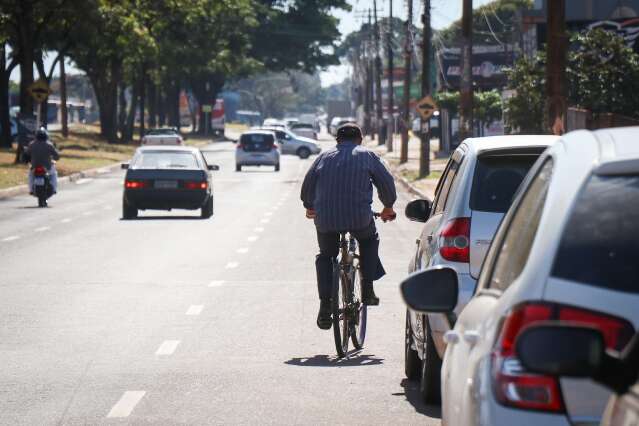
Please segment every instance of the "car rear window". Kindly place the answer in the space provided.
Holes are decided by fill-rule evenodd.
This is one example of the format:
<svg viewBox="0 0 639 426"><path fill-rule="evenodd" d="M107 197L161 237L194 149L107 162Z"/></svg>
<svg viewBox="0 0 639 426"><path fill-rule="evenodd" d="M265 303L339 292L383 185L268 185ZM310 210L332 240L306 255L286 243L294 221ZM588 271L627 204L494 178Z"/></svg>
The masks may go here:
<svg viewBox="0 0 639 426"><path fill-rule="evenodd" d="M591 176L579 195L563 233L551 275L560 278L607 289L632 293L639 293L639 263L637 259L639 248L639 176Z"/></svg>
<svg viewBox="0 0 639 426"><path fill-rule="evenodd" d="M299 123L297 124L293 124L291 127L294 129L313 129L313 125L311 124Z"/></svg>
<svg viewBox="0 0 639 426"><path fill-rule="evenodd" d="M170 169L174 168L179 169L190 169L199 168L195 155L189 152L152 151L148 152L144 152L138 155L134 162L133 167L141 169Z"/></svg>
<svg viewBox="0 0 639 426"><path fill-rule="evenodd" d="M470 204L472 210L501 213L505 213L510 206L516 191L524 178L538 157L538 155L528 154L524 155L492 155L482 156L478 158L472 185Z"/></svg>
<svg viewBox="0 0 639 426"><path fill-rule="evenodd" d="M240 144L264 145L272 145L274 142L273 135L269 134L253 133L255 134L243 134L240 139Z"/></svg>

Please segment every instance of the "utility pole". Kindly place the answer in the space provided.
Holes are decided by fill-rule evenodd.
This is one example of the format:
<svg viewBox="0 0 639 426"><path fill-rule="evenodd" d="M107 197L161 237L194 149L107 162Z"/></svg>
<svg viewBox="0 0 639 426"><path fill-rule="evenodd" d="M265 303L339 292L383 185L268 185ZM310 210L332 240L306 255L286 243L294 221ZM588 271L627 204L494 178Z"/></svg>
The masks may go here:
<svg viewBox="0 0 639 426"><path fill-rule="evenodd" d="M430 64L431 54L431 33L430 0L424 0L424 11L422 17L423 30L422 49L422 67L421 86L422 98L430 95L431 89L430 74L431 62ZM422 178L430 175L430 128L428 120L421 119L420 149L419 177ZM440 135L441 133L441 125L440 128Z"/></svg>
<svg viewBox="0 0 639 426"><path fill-rule="evenodd" d="M560 135L565 132L566 106L566 85L565 74L567 58L566 59L568 42L566 33L565 14L565 0L554 0L547 3L548 39L548 48L546 72L547 110L548 126L553 134Z"/></svg>
<svg viewBox="0 0 639 426"><path fill-rule="evenodd" d="M67 97L66 79L65 62L65 58L64 53L60 54L59 70L60 76L59 75L60 89L60 101L61 123L62 127L61 129L63 138L68 138L68 120Z"/></svg>
<svg viewBox="0 0 639 426"><path fill-rule="evenodd" d="M374 29L375 51L375 80L376 102L376 112L378 139L378 145L384 145L386 136L385 131L385 127L383 124L383 116L382 93L381 81L382 75L382 63L380 55L380 32L377 15L377 0L374 0Z"/></svg>
<svg viewBox="0 0 639 426"><path fill-rule="evenodd" d="M392 45L393 31L393 0L389 0L389 29L387 38L388 60L388 112L389 116L388 129L388 137L386 142L387 148L387 152L393 152L394 121L394 117L393 115L394 111L393 74L394 67L393 60L393 49Z"/></svg>
<svg viewBox="0 0 639 426"><path fill-rule="evenodd" d="M462 46L461 69L460 96L460 137L462 141L468 137L472 137L473 131L473 98L472 75L472 0L463 0L462 31Z"/></svg>
<svg viewBox="0 0 639 426"><path fill-rule="evenodd" d="M372 102L371 98L370 87L371 79L369 61L369 55L370 51L369 40L364 40L364 46L365 51L364 56L365 78L364 85L364 98L365 102L364 107L364 135L370 135L371 123L370 117L371 111L371 106ZM369 29L371 24L371 11L369 7L368 11L368 15Z"/></svg>
<svg viewBox="0 0 639 426"><path fill-rule="evenodd" d="M410 129L410 96L411 74L412 46L412 28L413 6L413 0L407 0L408 6L408 13L405 25L404 56L404 72L403 99L401 144L400 159L400 163L406 163L408 159L409 127Z"/></svg>

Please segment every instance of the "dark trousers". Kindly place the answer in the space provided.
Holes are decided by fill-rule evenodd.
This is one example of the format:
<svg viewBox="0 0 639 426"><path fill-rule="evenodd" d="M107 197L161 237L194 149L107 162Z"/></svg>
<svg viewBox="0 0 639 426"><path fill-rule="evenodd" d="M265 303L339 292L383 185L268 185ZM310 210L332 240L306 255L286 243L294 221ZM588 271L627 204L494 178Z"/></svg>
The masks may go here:
<svg viewBox="0 0 639 426"><path fill-rule="evenodd" d="M370 282L380 279L386 273L379 257L379 237L373 220L367 228L349 232L355 237L359 244L359 262L362 275L362 280ZM332 260L338 256L339 250L339 232L321 232L317 229L317 236L320 252L316 258L316 266L319 298L322 300L327 300L331 298L333 267Z"/></svg>

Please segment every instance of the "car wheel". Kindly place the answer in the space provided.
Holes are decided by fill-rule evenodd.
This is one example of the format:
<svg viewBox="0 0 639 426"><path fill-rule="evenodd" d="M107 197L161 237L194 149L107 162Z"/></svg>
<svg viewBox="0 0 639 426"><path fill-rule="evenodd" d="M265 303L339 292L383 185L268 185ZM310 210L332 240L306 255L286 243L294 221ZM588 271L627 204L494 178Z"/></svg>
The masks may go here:
<svg viewBox="0 0 639 426"><path fill-rule="evenodd" d="M420 394L425 404L441 404L441 368L442 362L437 353L435 348L431 330L426 317L425 318L425 345L423 353L424 357L421 363Z"/></svg>
<svg viewBox="0 0 639 426"><path fill-rule="evenodd" d="M275 172L279 172L280 170L280 165L279 163L275 165Z"/></svg>
<svg viewBox="0 0 639 426"><path fill-rule="evenodd" d="M134 219L138 216L138 209L130 205L129 204L126 200L127 199L123 199L123 206L122 215L123 219L127 220Z"/></svg>
<svg viewBox="0 0 639 426"><path fill-rule="evenodd" d="M304 159L308 158L311 154L311 152L308 148L304 147L302 147L298 149L297 154L300 157L298 158Z"/></svg>
<svg viewBox="0 0 639 426"><path fill-rule="evenodd" d="M420 368L420 359L417 351L411 347L413 343L413 337L412 330L410 324L410 320L409 313L410 312L406 311L405 336L405 357L404 361L405 365L405 373L406 377L410 380L415 380L419 378Z"/></svg>
<svg viewBox="0 0 639 426"><path fill-rule="evenodd" d="M201 209L201 218L206 219L210 218L213 214L213 198L214 197L210 196L205 204Z"/></svg>
<svg viewBox="0 0 639 426"><path fill-rule="evenodd" d="M242 166L238 164L236 164L236 172L240 172L242 170Z"/></svg>

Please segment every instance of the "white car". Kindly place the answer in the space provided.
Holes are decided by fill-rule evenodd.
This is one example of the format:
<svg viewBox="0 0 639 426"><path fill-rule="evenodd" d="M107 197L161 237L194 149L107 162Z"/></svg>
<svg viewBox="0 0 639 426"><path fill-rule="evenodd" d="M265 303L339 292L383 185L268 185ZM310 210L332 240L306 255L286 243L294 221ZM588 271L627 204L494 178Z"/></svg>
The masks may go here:
<svg viewBox="0 0 639 426"><path fill-rule="evenodd" d="M446 313L454 328L444 336L447 346L441 371L442 393L442 423L449 425L542 425L547 426L598 425L610 393L594 382L529 372L523 367L515 351L518 336L529 326L557 320L597 328L603 333L607 349L614 352L624 351L639 326L639 225L639 127L595 131L577 131L565 135L539 158L524 181L511 207L501 223L484 261L474 295L458 317L452 312L457 302L459 286L455 270L444 265L413 274L402 283L402 293L411 310Z"/></svg>
<svg viewBox="0 0 639 426"><path fill-rule="evenodd" d="M488 247L503 216L510 206L513 196L529 170L545 149L559 139L555 136L540 135L518 136L513 135L467 139L454 151L439 181L432 206L428 200L414 200L407 207L406 212L409 219L425 223L409 266L409 272L440 265L450 266L456 270L460 289L459 302L455 312L459 314L474 292L478 275ZM407 311L405 330L405 372L408 378L419 380L421 396L426 403L438 403L440 398L440 377L441 362L446 346L442 336L451 329L446 316L439 314L426 315Z"/></svg>
<svg viewBox="0 0 639 426"><path fill-rule="evenodd" d="M142 139L141 145L175 145L180 146L184 144L184 140L183 139L176 128L157 128L148 130Z"/></svg>
<svg viewBox="0 0 639 426"><path fill-rule="evenodd" d="M305 123L294 123L289 126L290 129L295 135L305 137L310 139L317 140L317 133L313 124Z"/></svg>
<svg viewBox="0 0 639 426"><path fill-rule="evenodd" d="M261 165L273 166L277 173L280 169L280 152L276 142L274 132L266 130L251 130L241 134L237 144L235 157L236 159L236 171L240 172L243 166L263 166Z"/></svg>
<svg viewBox="0 0 639 426"><path fill-rule="evenodd" d="M320 153L321 149L315 140L297 135L288 130L281 129L276 127L264 127L261 129L271 131L275 134L277 142L280 143L282 154L287 155L296 155L302 159L306 159L311 155Z"/></svg>

